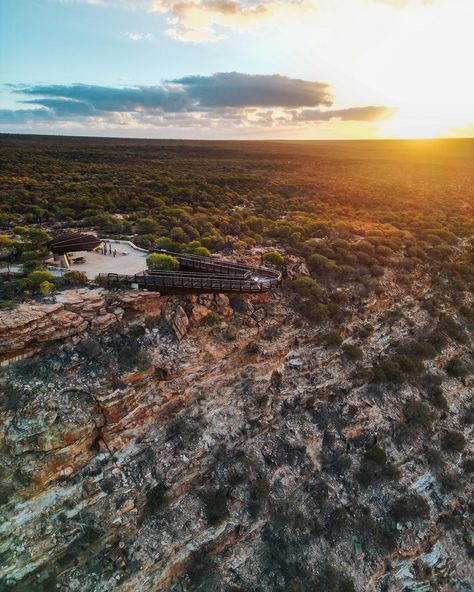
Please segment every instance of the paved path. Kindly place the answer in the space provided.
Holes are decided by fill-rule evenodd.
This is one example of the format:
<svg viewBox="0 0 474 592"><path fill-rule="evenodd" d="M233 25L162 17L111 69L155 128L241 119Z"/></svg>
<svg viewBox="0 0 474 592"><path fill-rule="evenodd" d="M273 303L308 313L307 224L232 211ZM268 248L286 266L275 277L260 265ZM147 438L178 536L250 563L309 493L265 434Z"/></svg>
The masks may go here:
<svg viewBox="0 0 474 592"><path fill-rule="evenodd" d="M140 249L128 242L110 241L105 241L108 246L110 244L112 251L117 250L116 258L109 254L105 255L100 253L92 252L78 252L72 254L71 259L82 257L85 259L85 263L72 263L70 269L84 272L89 279L93 279L101 273L115 273L127 275L133 275L144 271L147 267L145 259L149 252Z"/></svg>

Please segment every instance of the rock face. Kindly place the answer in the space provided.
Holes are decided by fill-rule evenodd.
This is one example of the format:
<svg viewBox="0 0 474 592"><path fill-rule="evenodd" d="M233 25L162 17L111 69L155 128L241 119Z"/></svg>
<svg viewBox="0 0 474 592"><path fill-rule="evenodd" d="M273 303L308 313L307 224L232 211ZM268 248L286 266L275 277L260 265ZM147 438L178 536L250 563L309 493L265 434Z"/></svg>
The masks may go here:
<svg viewBox="0 0 474 592"><path fill-rule="evenodd" d="M361 371L381 353L389 339L401 339L414 321L421 328L431 320L414 301L403 318L385 324L385 311L401 301L399 292L381 308L368 306L340 327L350 341L369 321L373 329L364 343L364 361L352 361L340 347L326 345L324 328L307 325L293 310L286 292L248 297L206 296L175 297L129 291L110 296L99 290L69 290L58 295L55 304L26 304L0 316L0 352L5 365L0 375L0 559L0 590L51 590L92 592L185 590L270 592L308 590L401 591L471 591L473 582L472 495L472 377L448 378L440 368L442 355L428 362L429 373L443 377L442 390L448 408L435 408L426 401L416 381L391 387L364 383ZM404 410L409 402L422 405L409 421Z"/></svg>
<svg viewBox="0 0 474 592"><path fill-rule="evenodd" d="M23 304L11 311L0 311L0 365L6 365L18 359L30 356L44 348L49 342L62 341L66 338L80 335L89 328L95 333L105 332L123 319L125 310L130 318L135 317L142 320L159 317L164 300L157 293L135 292L121 293L113 303L108 303L104 291L100 289L85 289L67 290L58 294L54 304ZM185 332L185 319L175 312L177 326ZM181 315L185 313L181 309Z"/></svg>

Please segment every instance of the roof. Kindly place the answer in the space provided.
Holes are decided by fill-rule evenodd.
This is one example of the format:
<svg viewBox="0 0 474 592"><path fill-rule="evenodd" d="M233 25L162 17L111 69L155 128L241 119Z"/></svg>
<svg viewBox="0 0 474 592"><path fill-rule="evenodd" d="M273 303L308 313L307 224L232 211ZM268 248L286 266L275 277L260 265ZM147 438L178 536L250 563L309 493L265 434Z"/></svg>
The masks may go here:
<svg viewBox="0 0 474 592"><path fill-rule="evenodd" d="M86 234L70 231L58 235L48 242L47 244L49 248L53 253L62 254L69 252L86 251L92 250L99 246L102 241L92 234Z"/></svg>

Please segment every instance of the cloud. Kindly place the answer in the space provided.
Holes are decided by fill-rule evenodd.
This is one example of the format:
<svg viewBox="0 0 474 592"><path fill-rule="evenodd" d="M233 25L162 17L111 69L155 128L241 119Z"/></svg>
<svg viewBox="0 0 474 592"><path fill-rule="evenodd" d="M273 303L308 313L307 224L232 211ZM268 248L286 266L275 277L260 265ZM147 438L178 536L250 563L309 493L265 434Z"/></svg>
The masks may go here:
<svg viewBox="0 0 474 592"><path fill-rule="evenodd" d="M221 126L258 129L269 128L309 127L334 120L365 122L379 121L394 112L383 106L354 107L345 109L330 109L333 102L330 85L322 82L302 80L279 75L254 75L235 72L228 72L205 76L191 75L152 86L110 87L83 84L61 85L15 85L9 87L18 98L21 108L0 110L0 121L3 125L24 126L35 126L40 123L51 125L98 126L102 127L113 126L134 129L171 127L212 129Z"/></svg>
<svg viewBox="0 0 474 592"><path fill-rule="evenodd" d="M226 38L230 31L260 31L265 25L286 26L291 21L300 22L306 13L314 12L321 7L333 5L336 0L55 0L63 3L80 2L130 10L137 10L164 15L168 27L164 32L171 38L185 42L216 42ZM353 2L380 4L401 8L432 4L438 0L349 0ZM142 40L137 38L129 37L133 40Z"/></svg>
<svg viewBox="0 0 474 592"><path fill-rule="evenodd" d="M223 39L228 35L219 29L239 31L253 31L257 30L269 22L280 23L288 23L289 19L301 18L304 12L315 9L315 0L56 0L62 2L80 2L133 10L142 10L149 13L162 14L166 19L167 25L166 34L176 40L187 42L214 42Z"/></svg>
<svg viewBox="0 0 474 592"><path fill-rule="evenodd" d="M306 107L332 104L332 98L329 85L319 82L312 82L299 79L294 79L279 75L252 75L235 72L229 73L218 73L211 76L189 76L174 80L175 84L182 85L186 90L188 96L202 107L232 107L236 108L249 107Z"/></svg>
<svg viewBox="0 0 474 592"><path fill-rule="evenodd" d="M251 31L256 31L269 22L287 24L290 19L301 18L304 12L316 9L313 0L257 0L250 2L243 0L150 0L150 12L160 13L166 16L169 27L166 32L169 36L182 41L217 41L227 36L218 30Z"/></svg>
<svg viewBox="0 0 474 592"><path fill-rule="evenodd" d="M116 88L94 85L77 84L67 85L42 85L14 87L14 92L34 98L22 99L22 103L38 105L50 109L59 114L76 112L83 115L92 115L98 112L185 112L224 108L269 107L314 107L331 105L332 99L329 85L321 82L300 80L278 75L252 75L235 72L217 73L210 76L189 76L165 82L160 85Z"/></svg>
<svg viewBox="0 0 474 592"><path fill-rule="evenodd" d="M21 101L24 103L41 105L47 107L52 107L54 111L61 111L70 107L71 102L76 102L87 106L95 112L119 112L168 111L172 112L189 110L195 108L183 88L172 84L165 84L153 86L126 87L118 88L93 85L73 84L71 85L40 85L24 88L19 88L16 92L29 96L42 97ZM50 104L52 98L56 101L55 105Z"/></svg>
<svg viewBox="0 0 474 592"><path fill-rule="evenodd" d="M366 107L356 107L338 110L330 110L322 111L318 109L306 109L297 113L294 118L298 121L314 122L323 121L329 121L334 119L338 119L344 121L362 121L366 122L379 121L387 119L395 113L395 109L382 106L368 106Z"/></svg>
<svg viewBox="0 0 474 592"><path fill-rule="evenodd" d="M148 41L152 39L152 35L149 33L141 33L125 32L124 34L129 40L134 41Z"/></svg>

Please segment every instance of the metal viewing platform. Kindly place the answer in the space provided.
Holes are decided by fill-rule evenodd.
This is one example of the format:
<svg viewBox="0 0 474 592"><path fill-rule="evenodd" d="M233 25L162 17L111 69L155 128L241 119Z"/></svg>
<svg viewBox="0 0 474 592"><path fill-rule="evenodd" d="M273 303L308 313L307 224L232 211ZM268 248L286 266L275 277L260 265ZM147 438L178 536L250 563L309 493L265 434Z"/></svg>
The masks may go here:
<svg viewBox="0 0 474 592"><path fill-rule="evenodd" d="M123 275L115 273L101 273L99 277L105 277L111 284L128 285L151 291L158 291L166 294L177 293L255 293L266 292L279 286L282 280L282 275L280 271L259 267L255 267L213 259L208 257L177 253L159 249L156 253L171 255L179 261L180 269L176 271L158 270L148 270L132 275Z"/></svg>

